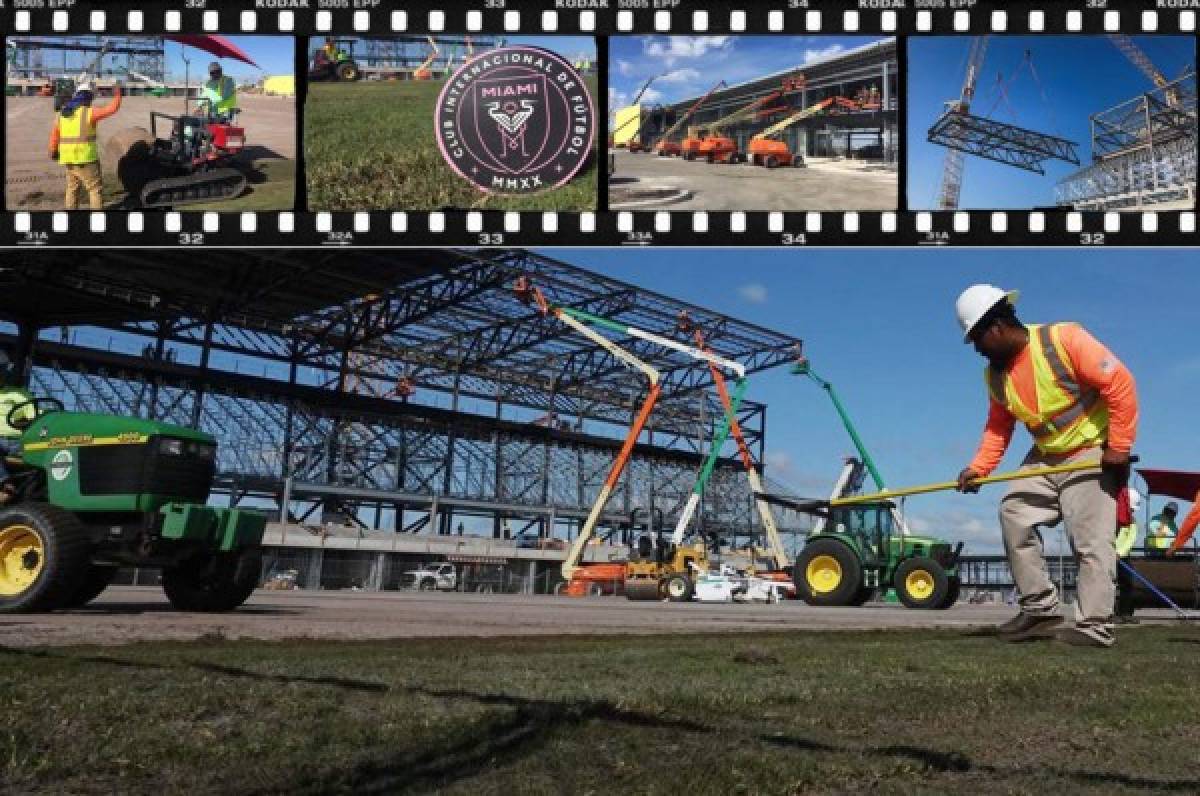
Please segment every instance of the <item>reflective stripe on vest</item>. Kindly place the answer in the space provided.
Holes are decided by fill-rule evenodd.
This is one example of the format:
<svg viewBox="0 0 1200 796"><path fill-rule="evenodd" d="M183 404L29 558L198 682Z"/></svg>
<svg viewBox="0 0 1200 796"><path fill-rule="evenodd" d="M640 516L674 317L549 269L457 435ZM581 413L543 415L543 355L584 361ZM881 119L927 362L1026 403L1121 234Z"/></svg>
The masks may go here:
<svg viewBox="0 0 1200 796"><path fill-rule="evenodd" d="M1007 375L995 372L990 366L984 371L990 395L1027 426L1039 450L1045 453L1067 453L1082 448L1101 444L1107 436L1108 410L1096 389L1080 385L1062 352L1058 325L1030 325L1030 357L1034 375L1037 410L1033 411L1024 405Z"/></svg>
<svg viewBox="0 0 1200 796"><path fill-rule="evenodd" d="M75 165L95 162L99 160L96 129L91 119L91 107L83 106L69 117L58 116L59 142L59 162L64 165Z"/></svg>

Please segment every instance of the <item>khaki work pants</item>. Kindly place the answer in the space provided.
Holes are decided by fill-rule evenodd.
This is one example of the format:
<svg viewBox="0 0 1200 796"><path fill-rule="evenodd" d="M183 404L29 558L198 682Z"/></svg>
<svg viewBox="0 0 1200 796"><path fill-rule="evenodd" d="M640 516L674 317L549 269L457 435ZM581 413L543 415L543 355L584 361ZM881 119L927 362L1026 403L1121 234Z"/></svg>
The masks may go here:
<svg viewBox="0 0 1200 796"><path fill-rule="evenodd" d="M1008 560L1019 595L1018 600L1022 612L1035 615L1052 614L1059 608L1059 595L1047 572L1042 541L1036 528L1054 526L1063 521L1078 565L1076 623L1080 630L1107 644L1113 641L1112 625L1117 559L1115 547L1117 486L1113 477L1096 470L1015 480L1001 503L999 515ZM1067 456L1053 456L1041 453L1035 447L1026 458L1021 469L1058 465L1100 459L1101 449L1093 448Z"/></svg>
<svg viewBox="0 0 1200 796"><path fill-rule="evenodd" d="M91 211L103 209L101 168L99 162L66 165L66 185L65 208L69 210L79 209L79 192L86 192Z"/></svg>

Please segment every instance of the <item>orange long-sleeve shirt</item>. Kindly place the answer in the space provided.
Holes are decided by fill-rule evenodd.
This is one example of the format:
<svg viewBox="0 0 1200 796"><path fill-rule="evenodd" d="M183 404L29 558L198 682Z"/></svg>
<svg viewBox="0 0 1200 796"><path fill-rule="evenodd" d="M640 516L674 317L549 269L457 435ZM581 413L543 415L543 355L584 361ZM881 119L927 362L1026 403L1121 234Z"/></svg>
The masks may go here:
<svg viewBox="0 0 1200 796"><path fill-rule="evenodd" d="M113 96L109 103L101 107L92 106L90 121L92 127L115 114L120 109L122 97L119 85L113 87ZM48 150L51 157L58 150L60 138L58 119L57 114L51 131Z"/></svg>
<svg viewBox="0 0 1200 796"><path fill-rule="evenodd" d="M1069 323L1061 325L1059 336L1069 364L1081 386L1094 388L1099 392L1109 410L1108 448L1128 454L1135 440L1138 409L1135 380L1129 370L1102 344L1078 324ZM981 476L989 475L1000 462L1011 440L1017 419L1007 408L989 395L989 410L980 445L969 467ZM1019 398L1031 409L1038 407L1031 352L1029 345L1015 357L1008 370Z"/></svg>

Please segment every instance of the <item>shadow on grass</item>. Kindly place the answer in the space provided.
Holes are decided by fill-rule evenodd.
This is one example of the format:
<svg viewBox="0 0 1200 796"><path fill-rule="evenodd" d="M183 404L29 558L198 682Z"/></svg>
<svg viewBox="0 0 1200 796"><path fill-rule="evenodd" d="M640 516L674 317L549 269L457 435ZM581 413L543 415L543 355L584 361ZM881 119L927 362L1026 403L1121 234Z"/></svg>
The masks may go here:
<svg viewBox="0 0 1200 796"><path fill-rule="evenodd" d="M997 778L1008 778L1020 775L1036 775L1070 780L1080 784L1096 785L1107 784L1160 792L1196 793L1200 790L1200 779L1158 779L1128 775L1117 772L1077 770L1047 766L1029 765L1018 768L997 766L973 761L965 755L956 751L947 752L908 745L892 745L881 747L856 747L845 745L835 745L800 737L779 735L758 736L760 740L770 745L828 754L862 755L889 758L902 758L921 764L928 770L952 774L978 773Z"/></svg>
<svg viewBox="0 0 1200 796"><path fill-rule="evenodd" d="M515 762L536 753L549 737L562 730L595 721L627 726L706 734L713 732L712 728L689 720L666 717L621 708L606 700L585 700L563 701L531 699L503 693L480 693L458 689L445 690L406 686L405 691L414 695L475 702L483 705L513 708L513 713L471 727L462 740L433 750L386 761L365 761L344 772L331 772L323 779L306 778L286 791L291 793L322 794L333 791L373 794L384 793L427 792Z"/></svg>

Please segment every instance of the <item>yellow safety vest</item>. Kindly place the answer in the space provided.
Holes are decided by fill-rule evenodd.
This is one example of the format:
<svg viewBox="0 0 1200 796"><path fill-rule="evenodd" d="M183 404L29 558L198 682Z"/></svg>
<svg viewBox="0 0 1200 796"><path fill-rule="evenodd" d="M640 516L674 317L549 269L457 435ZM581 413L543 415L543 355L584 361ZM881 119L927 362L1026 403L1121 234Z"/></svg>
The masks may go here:
<svg viewBox="0 0 1200 796"><path fill-rule="evenodd" d="M205 83L204 90L204 96L212 101L214 112L219 113L226 113L236 108L236 85L232 77L224 76L218 81L210 80Z"/></svg>
<svg viewBox="0 0 1200 796"><path fill-rule="evenodd" d="M21 404L27 404L17 412L14 419L25 420L32 420L36 418L36 407L31 403L25 403L32 399L32 395L25 389L17 387L5 387L0 389L0 438L7 439L15 439L20 437L24 431L11 425L8 421L8 415L15 407Z"/></svg>
<svg viewBox="0 0 1200 796"><path fill-rule="evenodd" d="M1022 402L1008 374L995 372L989 365L985 370L985 378L990 395L1026 426L1040 451L1047 454L1062 454L1088 447L1099 446L1106 440L1109 420L1108 408L1095 389L1080 384L1062 346L1060 336L1061 324L1029 325L1029 348L1034 373L1038 408L1036 413Z"/></svg>
<svg viewBox="0 0 1200 796"><path fill-rule="evenodd" d="M81 106L68 117L58 115L59 147L59 162L64 165L73 165L91 163L99 160L96 128L91 119L91 107Z"/></svg>
<svg viewBox="0 0 1200 796"><path fill-rule="evenodd" d="M1162 515L1156 515L1151 521L1146 536L1145 544L1148 549L1167 550L1174 541L1178 529Z"/></svg>

